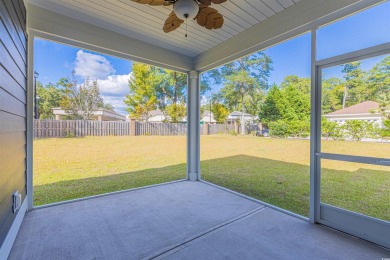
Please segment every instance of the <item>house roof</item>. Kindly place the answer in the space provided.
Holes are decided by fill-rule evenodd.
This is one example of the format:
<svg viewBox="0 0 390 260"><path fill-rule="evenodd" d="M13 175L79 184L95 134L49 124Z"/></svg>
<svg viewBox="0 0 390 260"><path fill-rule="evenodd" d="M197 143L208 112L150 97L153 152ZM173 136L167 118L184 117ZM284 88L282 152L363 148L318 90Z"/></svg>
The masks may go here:
<svg viewBox="0 0 390 260"><path fill-rule="evenodd" d="M238 111L233 111L233 112L228 115L231 116L241 116L242 114L242 112ZM248 113L244 113L245 116L249 116L251 117L254 116Z"/></svg>
<svg viewBox="0 0 390 260"><path fill-rule="evenodd" d="M150 117L151 116L154 116L163 115L163 112L159 109L155 109L157 110L153 110L148 113Z"/></svg>
<svg viewBox="0 0 390 260"><path fill-rule="evenodd" d="M331 113L327 114L327 116L340 115L344 115L363 114L367 114L372 112L372 110L377 109L379 108L379 104L378 102L370 101L367 101L360 103L346 108L335 111Z"/></svg>
<svg viewBox="0 0 390 260"><path fill-rule="evenodd" d="M94 112L93 113L94 116L101 116L107 120L120 120L124 121L126 120L126 116L118 113L117 112L101 108L99 109L98 109ZM61 116L65 115L69 115L70 114L60 107L55 107L57 108L52 108L53 114L56 115L61 115Z"/></svg>

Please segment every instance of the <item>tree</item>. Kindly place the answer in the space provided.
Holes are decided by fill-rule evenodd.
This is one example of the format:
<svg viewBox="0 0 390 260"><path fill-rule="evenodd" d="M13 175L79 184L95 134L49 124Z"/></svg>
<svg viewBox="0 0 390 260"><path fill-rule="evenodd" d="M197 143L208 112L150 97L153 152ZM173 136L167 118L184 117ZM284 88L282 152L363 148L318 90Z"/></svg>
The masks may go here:
<svg viewBox="0 0 390 260"><path fill-rule="evenodd" d="M154 72L152 66L144 64L138 63L134 63L132 71L134 77L133 80L129 80L129 84L130 92L125 98L124 103L128 105L127 111L129 112L130 116L137 119L142 120L148 121L149 117L150 117L149 112L156 109L158 101L156 95L156 85L158 85L160 78L156 77Z"/></svg>
<svg viewBox="0 0 390 260"><path fill-rule="evenodd" d="M62 108L68 113L75 118L85 120L91 119L95 111L103 106L103 100L99 92L99 88L96 80L91 82L88 78L82 84L78 84L74 78L72 81L68 78L64 78L60 80L60 85L64 86L64 95L60 103Z"/></svg>
<svg viewBox="0 0 390 260"><path fill-rule="evenodd" d="M258 52L251 55L244 57L219 68L209 72L215 83L223 86L218 94L220 98L229 110L239 110L242 112L241 123L242 134L245 134L245 120L244 113L249 112L257 114L262 100L263 95L261 93L262 90L268 89L268 78L272 69L272 59L263 52Z"/></svg>
<svg viewBox="0 0 390 260"><path fill-rule="evenodd" d="M278 86L274 85L275 86L272 86L270 90L269 90L264 102L261 107L259 115L260 120L264 125L269 126L271 122L273 122L279 120L283 118L289 104L288 104L286 99L284 95L280 89L279 90Z"/></svg>
<svg viewBox="0 0 390 260"><path fill-rule="evenodd" d="M39 98L39 107L38 105L39 115L40 119L53 119L54 115L52 109L60 106L62 100L64 95L64 91L56 86L50 83L45 86L43 86L41 82L37 82L37 95Z"/></svg>
<svg viewBox="0 0 390 260"><path fill-rule="evenodd" d="M286 105L285 114L281 116L287 120L296 120L305 121L309 119L310 113L310 94L309 96L310 91L304 89L300 89L296 84L292 84L285 80L282 84L283 88L282 90L285 97L287 101L288 107Z"/></svg>
<svg viewBox="0 0 390 260"><path fill-rule="evenodd" d="M169 122L176 123L181 122L186 115L186 107L184 103L176 104L174 103L167 106L166 107L166 113L168 116Z"/></svg>
<svg viewBox="0 0 390 260"><path fill-rule="evenodd" d="M185 103L186 96L187 80L187 75L183 73L178 72L166 69L156 68L152 68L151 71L156 80L155 82L156 84L155 88L156 92L156 96L158 100L158 105L160 109L164 111L166 106L170 104L174 104Z"/></svg>
<svg viewBox="0 0 390 260"><path fill-rule="evenodd" d="M229 114L229 112L226 107L225 105L218 103L214 103L213 102L211 111L213 114L214 118L217 122L218 123L225 123L227 118Z"/></svg>
<svg viewBox="0 0 390 260"><path fill-rule="evenodd" d="M113 111L115 110L114 106L108 103L104 103L102 107L100 107L106 110Z"/></svg>
<svg viewBox="0 0 390 260"><path fill-rule="evenodd" d="M342 105L344 93L344 84L342 80L342 79L331 77L333 78L325 79L322 82L322 109L324 114L330 113L334 111L338 110L342 108Z"/></svg>
<svg viewBox="0 0 390 260"><path fill-rule="evenodd" d="M259 51L251 55L243 57L237 60L227 64L217 69L212 70L207 74L214 79L215 84L222 84L227 81L227 77L237 73L241 71L246 71L250 77L256 80L259 86L263 89L268 89L268 79L270 75L271 70L273 70L272 65L272 61L270 57L263 52Z"/></svg>
<svg viewBox="0 0 390 260"><path fill-rule="evenodd" d="M241 117L241 132L244 136L245 132L245 105L244 101L251 102L252 100L252 96L257 88L258 88L258 84L257 80L250 76L247 71L242 70L234 74L227 76L227 81L224 88L230 91L232 95L236 95L236 100L240 100L242 116Z"/></svg>
<svg viewBox="0 0 390 260"><path fill-rule="evenodd" d="M389 95L390 91L390 56L387 56L382 60L375 65L368 73L367 82L367 87L369 90L369 94L368 99L371 100L381 102L381 97L383 98L384 95Z"/></svg>
<svg viewBox="0 0 390 260"><path fill-rule="evenodd" d="M353 62L342 65L342 73L344 73L344 77L345 81L344 86L344 91L342 105L343 110L347 105L348 106L359 103L365 100L366 96L367 87L364 83L364 73L361 68L361 62ZM350 98L347 100L348 96Z"/></svg>

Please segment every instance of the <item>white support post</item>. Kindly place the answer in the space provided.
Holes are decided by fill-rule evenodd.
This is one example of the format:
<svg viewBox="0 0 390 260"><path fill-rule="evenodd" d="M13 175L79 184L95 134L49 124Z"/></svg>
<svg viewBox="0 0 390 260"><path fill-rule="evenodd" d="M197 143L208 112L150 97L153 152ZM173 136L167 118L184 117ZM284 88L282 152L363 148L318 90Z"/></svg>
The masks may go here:
<svg viewBox="0 0 390 260"><path fill-rule="evenodd" d="M26 187L27 191L27 210L31 210L33 207L33 106L34 102L33 98L34 72L34 35L31 33L29 33L28 42L28 67L27 74L27 107L26 130L27 128L26 135L26 179L27 183Z"/></svg>
<svg viewBox="0 0 390 260"><path fill-rule="evenodd" d="M196 181L200 180L200 115L200 93L199 72L194 70L188 73L188 88L187 111L187 176L188 180L192 181Z"/></svg>
<svg viewBox="0 0 390 260"><path fill-rule="evenodd" d="M320 83L321 79L320 72L316 63L316 27L311 32L311 115L310 138L310 212L309 217L310 223L317 223L320 217L320 174L321 168L320 163L320 159L315 154L320 152L321 147L321 92Z"/></svg>

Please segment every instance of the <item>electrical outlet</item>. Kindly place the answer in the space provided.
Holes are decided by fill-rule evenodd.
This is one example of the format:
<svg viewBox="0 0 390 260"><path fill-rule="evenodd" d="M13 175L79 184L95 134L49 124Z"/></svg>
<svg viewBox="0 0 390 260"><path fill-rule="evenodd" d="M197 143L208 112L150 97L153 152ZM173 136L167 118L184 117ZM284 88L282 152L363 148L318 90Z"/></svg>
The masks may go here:
<svg viewBox="0 0 390 260"><path fill-rule="evenodd" d="M15 191L12 195L13 202L12 206L12 210L14 214L18 211L21 206L22 197L20 193L18 192L20 191Z"/></svg>

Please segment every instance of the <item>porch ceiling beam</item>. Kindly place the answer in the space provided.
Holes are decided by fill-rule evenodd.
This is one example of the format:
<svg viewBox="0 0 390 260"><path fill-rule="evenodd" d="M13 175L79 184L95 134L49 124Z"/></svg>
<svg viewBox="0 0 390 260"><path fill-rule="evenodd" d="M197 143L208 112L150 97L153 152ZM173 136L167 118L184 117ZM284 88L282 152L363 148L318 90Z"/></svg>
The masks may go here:
<svg viewBox="0 0 390 260"><path fill-rule="evenodd" d="M102 53L119 57L179 71L183 72L187 72L193 69L193 62L192 58L166 49L162 47L141 41L82 21L30 4L27 7L28 10L27 23L29 30L29 36L35 36L83 48Z"/></svg>
<svg viewBox="0 0 390 260"><path fill-rule="evenodd" d="M381 2L384 0L301 0L296 4L252 27L201 54L194 58L194 68L199 71L203 72L257 51L261 50L298 35L307 32L315 27L320 26Z"/></svg>

